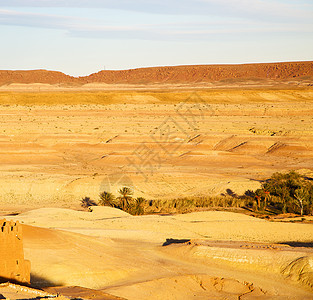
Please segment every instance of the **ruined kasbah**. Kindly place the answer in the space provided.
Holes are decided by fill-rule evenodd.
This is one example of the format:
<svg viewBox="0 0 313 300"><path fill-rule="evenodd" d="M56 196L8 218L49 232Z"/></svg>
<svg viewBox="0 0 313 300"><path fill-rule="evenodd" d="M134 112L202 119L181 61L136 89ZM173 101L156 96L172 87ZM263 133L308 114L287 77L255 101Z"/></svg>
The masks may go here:
<svg viewBox="0 0 313 300"><path fill-rule="evenodd" d="M4 220L0 220L0 282L5 282L7 281L21 283L30 283L30 262L24 259L23 244L22 226L17 222L10 221Z"/></svg>

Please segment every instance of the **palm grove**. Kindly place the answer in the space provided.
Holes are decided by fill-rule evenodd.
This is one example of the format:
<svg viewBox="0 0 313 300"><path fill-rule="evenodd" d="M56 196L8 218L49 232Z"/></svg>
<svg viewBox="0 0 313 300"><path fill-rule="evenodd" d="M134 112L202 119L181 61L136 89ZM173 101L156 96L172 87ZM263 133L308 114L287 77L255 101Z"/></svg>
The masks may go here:
<svg viewBox="0 0 313 300"><path fill-rule="evenodd" d="M303 215L313 215L313 179L304 176L294 171L286 173L275 173L268 179L263 182L260 188L255 191L247 190L244 195L239 196L229 190L226 195L185 198L181 198L169 200L154 200L146 201L143 197L133 198L133 192L130 188L126 187L121 188L118 192L119 196L115 197L111 192L103 191L99 196L99 205L108 206L120 209L134 215L140 215L146 213L156 213L189 212L203 208L226 207L242 207L269 214L292 213ZM97 205L97 203L86 196L81 203L83 207Z"/></svg>

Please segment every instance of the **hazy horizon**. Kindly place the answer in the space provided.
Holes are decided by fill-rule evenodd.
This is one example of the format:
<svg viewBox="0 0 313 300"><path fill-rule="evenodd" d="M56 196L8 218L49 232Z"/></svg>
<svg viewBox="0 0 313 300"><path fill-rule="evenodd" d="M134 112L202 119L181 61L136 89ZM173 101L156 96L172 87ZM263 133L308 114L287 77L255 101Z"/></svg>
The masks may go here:
<svg viewBox="0 0 313 300"><path fill-rule="evenodd" d="M105 1L93 0L67 1L65 5L63 1L17 0L3 0L0 9L0 29L2 41L0 70L16 70L43 69L59 71L72 76L83 76L103 70L120 70L159 66L264 63L298 61L311 61L313 50L313 4L307 0L298 1L240 0L218 0L150 1L135 0L131 1Z"/></svg>

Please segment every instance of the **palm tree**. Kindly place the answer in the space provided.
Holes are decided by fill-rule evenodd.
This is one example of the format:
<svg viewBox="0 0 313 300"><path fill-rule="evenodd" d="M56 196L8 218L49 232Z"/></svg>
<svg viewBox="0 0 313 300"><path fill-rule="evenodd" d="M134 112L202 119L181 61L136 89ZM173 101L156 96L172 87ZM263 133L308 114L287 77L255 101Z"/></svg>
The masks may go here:
<svg viewBox="0 0 313 300"><path fill-rule="evenodd" d="M132 214L133 213L135 215L140 215L144 214L144 202L146 201L145 198L141 197L137 197L139 198L136 198L135 204L133 210Z"/></svg>
<svg viewBox="0 0 313 300"><path fill-rule="evenodd" d="M100 196L99 204L103 206L107 206L116 207L115 201L115 197L112 193L104 191L104 192L101 193Z"/></svg>
<svg viewBox="0 0 313 300"><path fill-rule="evenodd" d="M129 188L128 187L124 187L120 189L119 192L121 196L119 198L122 202L122 210L126 211L127 210L129 209L131 203L133 191Z"/></svg>
<svg viewBox="0 0 313 300"><path fill-rule="evenodd" d="M257 209L260 210L261 204L261 196L256 195L258 196L256 196L257 204Z"/></svg>
<svg viewBox="0 0 313 300"><path fill-rule="evenodd" d="M266 210L268 201L270 200L270 192L266 191L265 189L264 191L265 196L264 199L264 210Z"/></svg>

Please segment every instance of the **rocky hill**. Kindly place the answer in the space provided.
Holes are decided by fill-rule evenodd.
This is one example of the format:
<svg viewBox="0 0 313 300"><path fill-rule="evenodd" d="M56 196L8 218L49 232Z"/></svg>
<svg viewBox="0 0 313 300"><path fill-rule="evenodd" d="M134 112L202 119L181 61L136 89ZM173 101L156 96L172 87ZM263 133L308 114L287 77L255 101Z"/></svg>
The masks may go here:
<svg viewBox="0 0 313 300"><path fill-rule="evenodd" d="M60 72L43 70L20 71L0 70L0 85L14 83L34 83L57 84L84 84L89 83L126 84L142 84L165 83L187 83L210 82L233 79L239 80L254 79L262 79L283 80L313 77L313 61L297 62L273 63L230 65L204 65L153 67L114 71L106 70L83 77L74 77L66 75Z"/></svg>

